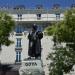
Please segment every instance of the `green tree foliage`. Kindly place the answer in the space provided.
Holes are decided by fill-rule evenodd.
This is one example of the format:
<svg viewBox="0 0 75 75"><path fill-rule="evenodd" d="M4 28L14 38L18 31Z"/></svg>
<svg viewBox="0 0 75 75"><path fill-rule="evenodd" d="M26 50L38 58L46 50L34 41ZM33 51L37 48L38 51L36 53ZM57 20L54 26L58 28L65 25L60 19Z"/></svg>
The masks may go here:
<svg viewBox="0 0 75 75"><path fill-rule="evenodd" d="M10 33L15 25L15 22L12 20L11 15L10 17L7 13L1 12L0 13L0 45L4 45L9 46L12 42L13 41L9 40Z"/></svg>
<svg viewBox="0 0 75 75"><path fill-rule="evenodd" d="M49 67L50 73L50 75L64 75L62 74L67 73L71 71L73 67L74 64L75 66L75 9L70 9L65 12L64 20L56 23L50 27L49 26L46 30L48 35L53 35L53 39L55 46L54 44L54 49L55 51L54 52L49 54L48 57L51 61L52 59L52 61ZM58 47L58 44L62 44L60 43L65 42L66 43L66 47L63 48L62 46L60 47Z"/></svg>

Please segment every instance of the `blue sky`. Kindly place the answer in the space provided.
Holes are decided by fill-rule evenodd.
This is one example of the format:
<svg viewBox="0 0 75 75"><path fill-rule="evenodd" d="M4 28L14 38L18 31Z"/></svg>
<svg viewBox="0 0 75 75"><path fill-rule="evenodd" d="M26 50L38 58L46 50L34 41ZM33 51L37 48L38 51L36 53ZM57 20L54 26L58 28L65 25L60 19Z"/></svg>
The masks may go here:
<svg viewBox="0 0 75 75"><path fill-rule="evenodd" d="M35 8L36 5L40 5L38 4L45 6L43 7L48 9L52 7L54 3L55 4L60 4L62 8L63 7L67 7L72 5L71 4L75 3L75 0L0 0L0 6L8 6L12 7L18 5L25 5L26 8Z"/></svg>

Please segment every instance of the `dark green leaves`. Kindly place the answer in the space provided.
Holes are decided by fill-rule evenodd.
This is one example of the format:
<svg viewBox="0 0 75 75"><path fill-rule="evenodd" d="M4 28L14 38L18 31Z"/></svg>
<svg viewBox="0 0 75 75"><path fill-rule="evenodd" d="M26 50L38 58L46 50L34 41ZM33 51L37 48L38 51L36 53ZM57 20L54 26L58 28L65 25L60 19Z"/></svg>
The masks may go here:
<svg viewBox="0 0 75 75"><path fill-rule="evenodd" d="M15 25L15 23L9 15L3 12L0 12L0 44L3 45L9 46L10 45L12 41L9 40L9 36L11 35L9 35Z"/></svg>
<svg viewBox="0 0 75 75"><path fill-rule="evenodd" d="M54 44L55 47L54 52L49 54L48 58L51 60L52 60L52 61L49 67L50 73L50 75L64 75L62 74L67 73L71 71L73 67L74 64L75 66L75 9L71 9L69 10L68 10L65 12L65 16L63 21L55 23L54 25L48 28L47 27L47 31L46 29L48 35L53 35L54 40L53 38L53 40L55 45ZM58 48L57 44L60 44L60 46L62 42L65 42L66 43L66 47L64 48L62 47Z"/></svg>

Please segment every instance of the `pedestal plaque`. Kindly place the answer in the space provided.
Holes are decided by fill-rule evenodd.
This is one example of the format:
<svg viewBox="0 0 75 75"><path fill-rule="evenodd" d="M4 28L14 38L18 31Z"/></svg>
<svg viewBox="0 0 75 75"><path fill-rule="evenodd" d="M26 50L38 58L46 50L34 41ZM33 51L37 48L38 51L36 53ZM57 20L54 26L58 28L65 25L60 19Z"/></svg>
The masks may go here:
<svg viewBox="0 0 75 75"><path fill-rule="evenodd" d="M45 75L43 68L43 65L42 60L34 59L24 59L26 60L22 61L22 64L19 70L19 74L22 75Z"/></svg>

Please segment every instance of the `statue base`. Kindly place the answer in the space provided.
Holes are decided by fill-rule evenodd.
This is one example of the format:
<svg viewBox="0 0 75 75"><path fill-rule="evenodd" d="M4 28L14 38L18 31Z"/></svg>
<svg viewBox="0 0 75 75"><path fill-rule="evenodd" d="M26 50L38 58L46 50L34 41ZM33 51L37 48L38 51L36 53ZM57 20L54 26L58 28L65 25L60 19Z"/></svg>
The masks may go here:
<svg viewBox="0 0 75 75"><path fill-rule="evenodd" d="M19 70L19 75L45 75L44 71L43 66L42 60L37 59L33 58L29 59L28 57L26 60L25 58L22 62L21 66Z"/></svg>

